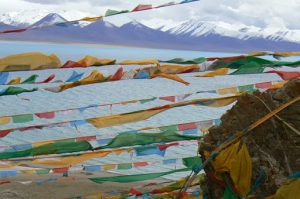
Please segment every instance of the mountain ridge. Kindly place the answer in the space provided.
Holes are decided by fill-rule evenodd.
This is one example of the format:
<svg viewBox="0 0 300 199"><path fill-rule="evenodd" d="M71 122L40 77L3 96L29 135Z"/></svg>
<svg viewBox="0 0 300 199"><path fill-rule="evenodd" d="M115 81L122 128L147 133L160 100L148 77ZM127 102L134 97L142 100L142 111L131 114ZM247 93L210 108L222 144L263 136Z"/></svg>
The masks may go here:
<svg viewBox="0 0 300 199"><path fill-rule="evenodd" d="M52 26L28 31L21 33L0 35L0 39L5 40L45 41L56 42L102 43L104 44L125 45L141 47L162 48L194 50L219 51L243 51L266 50L271 51L300 50L300 30L290 30L284 29L280 30L268 28L261 28L253 26L249 26L242 24L231 24L224 22L204 21L192 19L175 26L168 25L157 28L152 28L140 22L134 20L119 26L104 20L98 21L84 25L85 26L71 25L66 27ZM60 23L67 20L57 13L50 13L30 26L40 26L55 23ZM15 27L10 25L6 25L0 22L0 29L2 30L6 27Z"/></svg>

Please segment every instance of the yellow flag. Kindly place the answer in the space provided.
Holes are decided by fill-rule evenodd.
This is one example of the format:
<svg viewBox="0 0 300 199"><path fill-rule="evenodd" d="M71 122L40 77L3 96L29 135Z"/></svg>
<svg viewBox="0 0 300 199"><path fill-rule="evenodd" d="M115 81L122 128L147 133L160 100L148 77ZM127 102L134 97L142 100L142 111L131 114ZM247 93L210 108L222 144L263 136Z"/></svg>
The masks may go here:
<svg viewBox="0 0 300 199"><path fill-rule="evenodd" d="M152 78L159 77L163 77L169 79L182 83L186 85L188 85L191 83L187 82L178 76L174 74L158 73L159 74L155 74L150 77Z"/></svg>
<svg viewBox="0 0 300 199"><path fill-rule="evenodd" d="M96 193L98 194L93 194L85 196L86 199L103 199L104 198L102 193Z"/></svg>
<svg viewBox="0 0 300 199"><path fill-rule="evenodd" d="M89 76L79 81L67 84L61 85L58 90L52 90L52 88L48 88L45 90L49 90L53 92L58 92L63 91L70 88L76 87L80 85L84 85L94 83L100 82L105 80L105 78L103 74L95 70L89 75ZM56 89L58 87L52 87Z"/></svg>
<svg viewBox="0 0 300 199"><path fill-rule="evenodd" d="M14 79L13 79L8 82L9 85L20 84L21 83L21 79L22 78L18 77Z"/></svg>
<svg viewBox="0 0 300 199"><path fill-rule="evenodd" d="M67 156L63 156L59 155L48 157L37 157L31 160L26 160L25 158L22 162L20 159L16 162L17 161L8 162L4 164L0 164L0 168L8 168L16 166L30 166L34 167L38 166L40 168L54 168L69 167L83 162L94 158L99 158L104 157L111 153L119 154L123 152L130 152L134 149L132 148L117 148L119 149L106 150L102 150L90 152L91 151L80 154L78 154Z"/></svg>
<svg viewBox="0 0 300 199"><path fill-rule="evenodd" d="M293 179L289 180L282 185L277 191L275 197L275 199L295 199L299 198L300 194L300 178L295 178L297 179Z"/></svg>
<svg viewBox="0 0 300 199"><path fill-rule="evenodd" d="M227 98L215 100L216 101L208 106L212 107L220 107L228 105L236 101L236 97L232 97L234 98Z"/></svg>
<svg viewBox="0 0 300 199"><path fill-rule="evenodd" d="M239 93L238 88L236 87L232 87L230 88L225 88L219 89L217 90L218 94L222 95L229 94L235 94Z"/></svg>
<svg viewBox="0 0 300 199"><path fill-rule="evenodd" d="M82 59L78 61L78 65L79 63L80 65L85 67L92 66L98 66L114 64L115 62L115 60L111 59L99 59L95 57L88 55L86 56Z"/></svg>
<svg viewBox="0 0 300 199"><path fill-rule="evenodd" d="M123 65L143 65L154 64L159 65L159 61L157 60L125 60L121 62L118 64Z"/></svg>
<svg viewBox="0 0 300 199"><path fill-rule="evenodd" d="M2 125L9 124L11 120L11 117L9 116L5 117L0 117L0 125Z"/></svg>
<svg viewBox="0 0 300 199"><path fill-rule="evenodd" d="M229 172L232 180L238 191L240 195L245 196L249 192L251 187L252 167L251 157L250 156L247 148L245 144L242 144L242 147L239 149L240 142L236 142L238 143L232 145L226 149L220 152L213 162L213 166L216 172L220 174L220 173Z"/></svg>
<svg viewBox="0 0 300 199"><path fill-rule="evenodd" d="M48 55L43 54L34 52L35 53L26 53L11 55L0 59L0 72L3 71L22 71L22 70L26 71L31 70L45 69L52 68L57 68L61 67L61 63L58 57L54 54Z"/></svg>
<svg viewBox="0 0 300 199"><path fill-rule="evenodd" d="M102 80L104 79L104 75L96 70L92 71L90 75L86 77L81 80L80 81L80 82L85 83L91 82L93 81Z"/></svg>
<svg viewBox="0 0 300 199"><path fill-rule="evenodd" d="M16 165L21 165L19 166L26 165L44 165L52 167L69 167L69 166L77 164L93 158L95 158L104 157L110 153L110 151L98 151L100 152L86 153L86 154L62 157L56 157L50 158L52 157L46 158L41 158L35 159L31 161L24 161L16 163Z"/></svg>
<svg viewBox="0 0 300 199"><path fill-rule="evenodd" d="M274 55L277 55L285 57L292 56L299 56L300 55L300 51L292 51L290 52L275 52Z"/></svg>
<svg viewBox="0 0 300 199"><path fill-rule="evenodd" d="M279 82L274 84L269 88L272 89L277 89L282 87L288 82L286 81L281 81L283 82Z"/></svg>
<svg viewBox="0 0 300 199"><path fill-rule="evenodd" d="M116 168L117 165L115 164L105 164L107 165L103 165L103 170L108 171Z"/></svg>
<svg viewBox="0 0 300 199"><path fill-rule="evenodd" d="M187 71L192 70L199 69L199 66L196 64L192 64L194 65L163 65L159 67L160 72L164 73L173 74L177 74Z"/></svg>
<svg viewBox="0 0 300 199"><path fill-rule="evenodd" d="M77 21L87 21L94 22L103 18L102 16L97 16L99 17L85 17Z"/></svg>
<svg viewBox="0 0 300 199"><path fill-rule="evenodd" d="M209 72L204 74L197 75L194 77L212 77L216 76L227 75L229 71L229 69L227 68L220 68L214 71Z"/></svg>
<svg viewBox="0 0 300 199"><path fill-rule="evenodd" d="M147 119L167 109L161 109L159 110L150 110L138 112L133 113L116 115L100 117L98 118L88 119L86 120L97 128L102 128L110 126L119 125L132 122L135 122Z"/></svg>

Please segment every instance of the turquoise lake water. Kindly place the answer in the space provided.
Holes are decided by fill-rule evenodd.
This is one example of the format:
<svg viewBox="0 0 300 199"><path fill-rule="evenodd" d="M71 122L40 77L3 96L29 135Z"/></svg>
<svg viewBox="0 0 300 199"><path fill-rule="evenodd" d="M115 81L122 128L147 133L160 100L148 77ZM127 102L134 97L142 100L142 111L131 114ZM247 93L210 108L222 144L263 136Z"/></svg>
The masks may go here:
<svg viewBox="0 0 300 199"><path fill-rule="evenodd" d="M142 48L132 47L114 46L97 44L73 44L43 43L26 42L14 41L0 41L0 57L18 53L33 52L42 52L48 54L55 53L62 61L71 60L77 60L81 58L86 55L91 55L100 58L111 58L120 60L131 59L160 59L162 60L176 58L185 58L187 59L201 57L235 56L241 54L234 53L214 52L192 51L179 50L157 49ZM295 60L300 59L300 57L292 57L288 58L284 58L284 60ZM271 57L265 57L271 59Z"/></svg>
<svg viewBox="0 0 300 199"><path fill-rule="evenodd" d="M54 53L58 55L64 62L69 59L76 60L86 55L92 55L101 58L114 58L123 60L124 59L170 59L178 57L185 58L207 57L210 56L229 56L236 55L236 53L221 53L211 52L189 51L172 50L158 49L151 49L131 47L114 46L104 45L75 44L64 44L44 43L22 42L8 42L0 41L0 57L3 57L12 54L28 52L42 52L47 54Z"/></svg>

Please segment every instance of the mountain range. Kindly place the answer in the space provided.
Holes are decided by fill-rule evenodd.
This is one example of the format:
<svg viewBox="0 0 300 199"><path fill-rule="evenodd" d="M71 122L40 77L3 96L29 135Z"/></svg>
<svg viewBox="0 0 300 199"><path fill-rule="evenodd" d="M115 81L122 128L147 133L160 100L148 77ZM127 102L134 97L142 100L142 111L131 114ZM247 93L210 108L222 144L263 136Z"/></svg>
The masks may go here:
<svg viewBox="0 0 300 199"><path fill-rule="evenodd" d="M279 29L269 28L262 28L240 24L232 24L224 22L214 21L205 21L194 19L183 22L178 25L170 26L170 24L157 28L147 26L137 21L131 21L121 26L117 26L107 21L97 21L93 23L81 23L78 25L68 25L67 27L53 26L32 30L20 33L6 34L0 35L0 40L19 40L30 41L65 42L94 43L143 47L176 49L195 50L207 51L238 52L263 50L272 51L293 51L300 50L300 30ZM41 18L41 16L44 12L35 14L40 17L31 17L27 22L23 19L18 21L15 15L4 14L0 15L0 31L9 29L22 28L26 26L42 26L54 23L66 22L66 19L59 14L55 13L50 13ZM35 21L38 18L42 19Z"/></svg>

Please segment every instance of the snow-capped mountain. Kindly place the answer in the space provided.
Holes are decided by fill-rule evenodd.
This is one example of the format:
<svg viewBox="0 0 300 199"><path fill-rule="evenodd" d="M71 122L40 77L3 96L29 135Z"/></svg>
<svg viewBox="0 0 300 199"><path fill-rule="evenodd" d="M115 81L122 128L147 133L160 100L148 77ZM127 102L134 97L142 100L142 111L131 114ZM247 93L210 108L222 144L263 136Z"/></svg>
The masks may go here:
<svg viewBox="0 0 300 199"><path fill-rule="evenodd" d="M83 26L72 25L64 27L60 26L51 26L27 31L20 33L0 35L0 40L16 40L39 41L65 42L100 43L107 44L122 45L143 47L162 48L193 50L212 51L232 51L230 52L264 50L273 51L300 50L300 30L279 29L269 28L261 28L253 26L247 26L243 24L232 24L224 22L205 21L197 20L189 20L178 25L170 24L154 28L141 23L137 21L131 21L121 26L117 26L107 21L100 20L93 23L88 23ZM49 24L64 22L68 18L55 13L48 13L46 16L31 24L31 26L41 26ZM15 29L16 27L4 24L0 22L0 30Z"/></svg>
<svg viewBox="0 0 300 199"><path fill-rule="evenodd" d="M52 12L48 10L22 10L24 11L10 12L0 14L0 22L5 23L5 24L14 26L23 27L29 26L35 23L53 12ZM62 10L55 13L59 15L63 18L67 20L72 20L89 16L89 13L87 13L75 10L71 10L65 11L66 10ZM88 25L90 23L81 23L84 25Z"/></svg>
<svg viewBox="0 0 300 199"><path fill-rule="evenodd" d="M180 36L201 37L206 36L212 34L235 38L243 40L254 38L260 38L269 40L278 41L300 42L300 30L292 30L285 28L281 29L271 28L261 28L253 26L249 26L242 24L236 24L228 23L220 21L203 21L199 19L194 19L178 24L168 23L164 25L155 26L150 28ZM48 23L50 24L54 22L62 22L66 20L72 20L84 17L90 14L79 11L73 10L66 11L62 10L56 13L52 13L48 10L23 10L25 11L11 12L0 14L0 22L8 25L20 27L33 26L31 25L38 26L43 25ZM90 22L82 22L79 24L81 28L82 27L90 25ZM136 23L141 24L141 23L135 21L131 23ZM111 25L115 24L110 23Z"/></svg>
<svg viewBox="0 0 300 199"><path fill-rule="evenodd" d="M47 15L51 13L50 12L46 10L23 10L25 11L9 12L1 14L0 15L0 22L5 23L5 24L14 26L23 27L28 26L38 21Z"/></svg>
<svg viewBox="0 0 300 199"><path fill-rule="evenodd" d="M259 38L271 40L276 41L283 41L300 42L300 30L279 29L271 28L261 28L253 26L247 26L243 24L234 24L223 22L213 21L190 20L179 25L175 27L167 29L166 31L172 34L180 36L186 35L185 36L199 37L206 36L212 34L218 35L235 38L243 40L246 40L254 38Z"/></svg>

